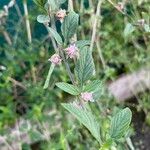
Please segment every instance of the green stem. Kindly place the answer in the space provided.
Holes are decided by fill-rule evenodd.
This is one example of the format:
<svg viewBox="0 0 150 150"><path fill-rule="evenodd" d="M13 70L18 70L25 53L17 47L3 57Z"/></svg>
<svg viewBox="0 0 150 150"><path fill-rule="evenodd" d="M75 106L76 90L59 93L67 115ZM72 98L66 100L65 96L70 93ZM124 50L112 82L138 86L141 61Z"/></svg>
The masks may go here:
<svg viewBox="0 0 150 150"><path fill-rule="evenodd" d="M55 64L52 63L49 69L49 70L45 83L43 88L46 89L48 88L50 79L53 71L55 67Z"/></svg>

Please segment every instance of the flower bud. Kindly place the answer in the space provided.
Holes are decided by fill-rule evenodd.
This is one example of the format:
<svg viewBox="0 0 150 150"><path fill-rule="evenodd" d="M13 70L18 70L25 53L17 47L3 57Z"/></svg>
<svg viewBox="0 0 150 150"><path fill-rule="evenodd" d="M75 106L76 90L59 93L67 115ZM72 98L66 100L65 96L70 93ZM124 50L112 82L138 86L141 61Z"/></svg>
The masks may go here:
<svg viewBox="0 0 150 150"><path fill-rule="evenodd" d="M60 64L62 60L58 54L54 54L54 56L53 54L49 60L50 62L56 65L59 65Z"/></svg>
<svg viewBox="0 0 150 150"><path fill-rule="evenodd" d="M83 92L85 93L81 93L81 97L83 100L88 102L89 101L94 102L93 96L92 92Z"/></svg>
<svg viewBox="0 0 150 150"><path fill-rule="evenodd" d="M73 44L71 45L67 48L65 49L67 56L68 57L72 59L72 58L76 58L77 57L78 59L79 55L78 49L75 44Z"/></svg>

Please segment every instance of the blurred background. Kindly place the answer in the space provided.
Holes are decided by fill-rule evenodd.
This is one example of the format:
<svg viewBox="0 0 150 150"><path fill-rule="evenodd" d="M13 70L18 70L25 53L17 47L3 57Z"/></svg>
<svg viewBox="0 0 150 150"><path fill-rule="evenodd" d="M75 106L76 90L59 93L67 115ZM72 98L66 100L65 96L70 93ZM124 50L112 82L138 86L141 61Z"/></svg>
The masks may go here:
<svg viewBox="0 0 150 150"><path fill-rule="evenodd" d="M8 9L7 15L2 16L5 10L5 5L9 4L10 0L0 0L0 146L4 149L10 149L13 145L15 150L21 149L26 150L79 150L94 150L98 149L98 144L84 127L65 110L62 108L61 103L71 101L71 97L54 86L57 81L69 82L64 66L57 67L52 76L48 90L43 90L43 85L50 65L47 61L54 52L53 45L45 27L36 20L38 14L42 14L43 10L36 6L32 0L16 0L13 6ZM132 128L130 133L131 137L131 144L127 141L123 141L118 145L117 150L149 150L150 134L150 105L149 94L150 82L149 78L150 42L150 2L147 0L124 0L123 2L127 15L121 14L112 4L107 1L102 2L101 11L97 19L96 38L93 51L93 55L96 68L96 78L102 80L104 84L101 97L97 103L91 105L97 117L101 119L101 125L104 131L109 127L109 115L112 115L116 110L125 106L129 106L132 110L133 114ZM74 9L80 16L80 21L77 34L77 38L81 40L91 40L93 27L93 23L96 17L97 0L73 0ZM117 87L124 90L123 96L116 94L114 88ZM62 6L63 9L67 9L68 2L66 1ZM131 93L128 87L130 82L133 88ZM115 0L112 2L117 6L119 1ZM132 77L126 84L126 77ZM56 21L57 28L60 28L60 23ZM120 79L125 82L116 82ZM144 19L144 25L140 22Z"/></svg>

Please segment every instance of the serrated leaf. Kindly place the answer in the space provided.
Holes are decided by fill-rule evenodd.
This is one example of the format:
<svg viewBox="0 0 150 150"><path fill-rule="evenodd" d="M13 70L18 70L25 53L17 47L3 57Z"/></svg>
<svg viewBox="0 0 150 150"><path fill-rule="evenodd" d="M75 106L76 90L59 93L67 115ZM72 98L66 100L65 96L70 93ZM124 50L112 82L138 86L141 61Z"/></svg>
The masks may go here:
<svg viewBox="0 0 150 150"><path fill-rule="evenodd" d="M63 44L61 36L59 35L57 31L56 31L50 27L47 27L48 30L52 37L54 37L54 38L60 46L61 45Z"/></svg>
<svg viewBox="0 0 150 150"><path fill-rule="evenodd" d="M130 109L128 108L126 108L124 109L119 112L112 118L111 123L110 134L111 138L118 140L119 139L123 136L124 136L127 131L129 128L130 122L131 124L132 113Z"/></svg>
<svg viewBox="0 0 150 150"><path fill-rule="evenodd" d="M75 73L78 80L81 85L83 85L85 81L89 80L93 75L95 72L95 68L92 56L92 52L89 49L89 47L84 47L81 51L80 49L79 55L79 59L77 61L75 68Z"/></svg>
<svg viewBox="0 0 150 150"><path fill-rule="evenodd" d="M76 95L75 96L80 94L80 93L77 87L73 85L66 83L62 82L58 82L57 84L56 82L56 86L60 88L62 90L72 95Z"/></svg>
<svg viewBox="0 0 150 150"><path fill-rule="evenodd" d="M63 35L66 42L68 42L70 38L74 35L77 29L79 20L79 15L77 14L73 11L69 12L69 13L65 18L63 22L61 27L62 35Z"/></svg>
<svg viewBox="0 0 150 150"><path fill-rule="evenodd" d="M124 37L128 37L131 33L135 31L135 28L132 24L128 23L127 24L124 30Z"/></svg>
<svg viewBox="0 0 150 150"><path fill-rule="evenodd" d="M96 90L102 88L102 82L99 80L96 80L92 81L89 83L84 87L84 91L91 92Z"/></svg>
<svg viewBox="0 0 150 150"><path fill-rule="evenodd" d="M62 105L62 106L75 116L80 122L81 123L86 127L97 140L98 141L100 142L100 126L96 119L96 118L92 113L90 110L87 110L86 105L82 107L78 106L78 104L74 103L67 104L65 103L63 104Z"/></svg>
<svg viewBox="0 0 150 150"><path fill-rule="evenodd" d="M76 46L80 49L81 49L86 46L90 46L91 41L89 40L81 40L76 42L75 41Z"/></svg>
<svg viewBox="0 0 150 150"><path fill-rule="evenodd" d="M40 23L46 23L50 22L50 20L49 16L43 15L38 15L37 17L37 21Z"/></svg>

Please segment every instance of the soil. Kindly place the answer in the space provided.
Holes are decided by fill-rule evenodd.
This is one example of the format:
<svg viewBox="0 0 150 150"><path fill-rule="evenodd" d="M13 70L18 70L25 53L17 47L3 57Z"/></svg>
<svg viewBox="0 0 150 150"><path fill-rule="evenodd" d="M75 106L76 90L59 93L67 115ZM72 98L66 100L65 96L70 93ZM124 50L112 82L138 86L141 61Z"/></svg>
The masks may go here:
<svg viewBox="0 0 150 150"><path fill-rule="evenodd" d="M146 125L145 122L145 116L144 112L139 112L135 111L133 114L133 121L134 125L135 135L131 138L134 146L136 150L150 150L150 126Z"/></svg>

